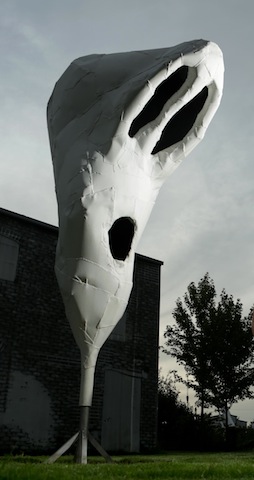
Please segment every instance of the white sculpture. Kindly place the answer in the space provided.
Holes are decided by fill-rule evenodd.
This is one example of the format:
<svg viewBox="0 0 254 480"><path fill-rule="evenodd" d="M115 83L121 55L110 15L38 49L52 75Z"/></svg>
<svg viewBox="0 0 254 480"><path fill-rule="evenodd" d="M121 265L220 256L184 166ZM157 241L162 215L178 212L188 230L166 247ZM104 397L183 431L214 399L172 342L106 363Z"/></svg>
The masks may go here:
<svg viewBox="0 0 254 480"><path fill-rule="evenodd" d="M219 47L215 43L199 40L182 44L175 47L146 51L105 55L92 55L75 60L64 73L56 84L48 106L48 125L54 170L59 216L59 233L55 267L57 279L73 334L81 352L81 373L80 406L90 407L92 400L94 373L97 357L100 349L124 313L131 292L135 250L146 224L162 183L201 140L220 103L223 85L223 58Z"/></svg>

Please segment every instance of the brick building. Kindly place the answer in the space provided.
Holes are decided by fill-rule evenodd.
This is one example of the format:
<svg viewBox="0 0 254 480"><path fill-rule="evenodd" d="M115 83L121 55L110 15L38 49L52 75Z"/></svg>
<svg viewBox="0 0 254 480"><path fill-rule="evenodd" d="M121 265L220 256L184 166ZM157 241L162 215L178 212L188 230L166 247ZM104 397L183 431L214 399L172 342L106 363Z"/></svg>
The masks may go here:
<svg viewBox="0 0 254 480"><path fill-rule="evenodd" d="M64 313L64 309L54 274L54 259L58 228L0 208L0 451L51 452L60 446L78 430L79 416L78 406L80 371L80 356ZM159 299L160 295L160 270L162 262L136 254L134 274L134 285L128 307L123 317L101 350L97 364L93 402L90 418L90 430L106 450L133 452L152 450L156 445L158 353Z"/></svg>

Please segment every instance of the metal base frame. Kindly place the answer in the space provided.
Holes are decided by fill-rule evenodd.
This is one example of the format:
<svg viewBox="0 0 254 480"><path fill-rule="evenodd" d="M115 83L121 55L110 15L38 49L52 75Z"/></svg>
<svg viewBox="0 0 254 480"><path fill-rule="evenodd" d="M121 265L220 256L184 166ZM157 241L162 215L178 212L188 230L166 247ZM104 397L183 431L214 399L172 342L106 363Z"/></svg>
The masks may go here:
<svg viewBox="0 0 254 480"><path fill-rule="evenodd" d="M53 463L61 456L77 441L78 441L76 457L76 463L83 464L87 464L87 452L88 440L105 459L107 463L113 463L112 459L110 456L97 441L90 433L88 430L89 412L90 407L86 407L80 406L80 430L74 435L63 445L48 459L44 463L51 464Z"/></svg>

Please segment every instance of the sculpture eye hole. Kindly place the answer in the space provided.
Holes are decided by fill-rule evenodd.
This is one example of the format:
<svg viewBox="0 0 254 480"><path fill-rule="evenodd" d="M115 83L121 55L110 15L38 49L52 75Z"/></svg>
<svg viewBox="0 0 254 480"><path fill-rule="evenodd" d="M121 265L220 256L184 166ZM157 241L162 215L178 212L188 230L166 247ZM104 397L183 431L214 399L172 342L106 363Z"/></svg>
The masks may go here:
<svg viewBox="0 0 254 480"><path fill-rule="evenodd" d="M185 82L187 78L189 68L186 66L182 66L171 75L159 85L156 89L154 94L137 117L133 121L129 130L129 135L131 138L137 133L139 129L143 127L147 124L152 121L157 117L167 101L178 91Z"/></svg>
<svg viewBox="0 0 254 480"><path fill-rule="evenodd" d="M208 96L208 88L204 87L201 92L197 95L174 115L168 123L162 132L161 136L159 140L151 153L154 154L169 147L182 140L192 128L198 115L202 109Z"/></svg>
<svg viewBox="0 0 254 480"><path fill-rule="evenodd" d="M127 217L121 217L114 222L108 233L109 237L109 244L111 253L114 259L121 260L125 260L129 253L131 248L132 241L134 236L135 228L135 223L131 218Z"/></svg>

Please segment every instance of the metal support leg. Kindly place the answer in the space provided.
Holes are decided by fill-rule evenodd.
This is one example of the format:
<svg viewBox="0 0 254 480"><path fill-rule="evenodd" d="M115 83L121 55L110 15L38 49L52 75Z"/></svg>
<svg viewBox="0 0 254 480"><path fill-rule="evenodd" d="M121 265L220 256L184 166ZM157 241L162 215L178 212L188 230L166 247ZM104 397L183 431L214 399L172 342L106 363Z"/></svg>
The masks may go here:
<svg viewBox="0 0 254 480"><path fill-rule="evenodd" d="M49 464L53 463L62 455L68 450L77 439L79 435L79 432L78 432L72 437L61 447L48 459L43 463L45 463Z"/></svg>
<svg viewBox="0 0 254 480"><path fill-rule="evenodd" d="M73 443L77 440L78 444L77 446L76 459L76 463L87 464L87 452L88 440L105 459L108 463L112 463L112 459L99 443L95 439L88 431L89 415L90 406L80 406L80 428L79 432L72 437L48 459L43 463L53 463L71 447Z"/></svg>

